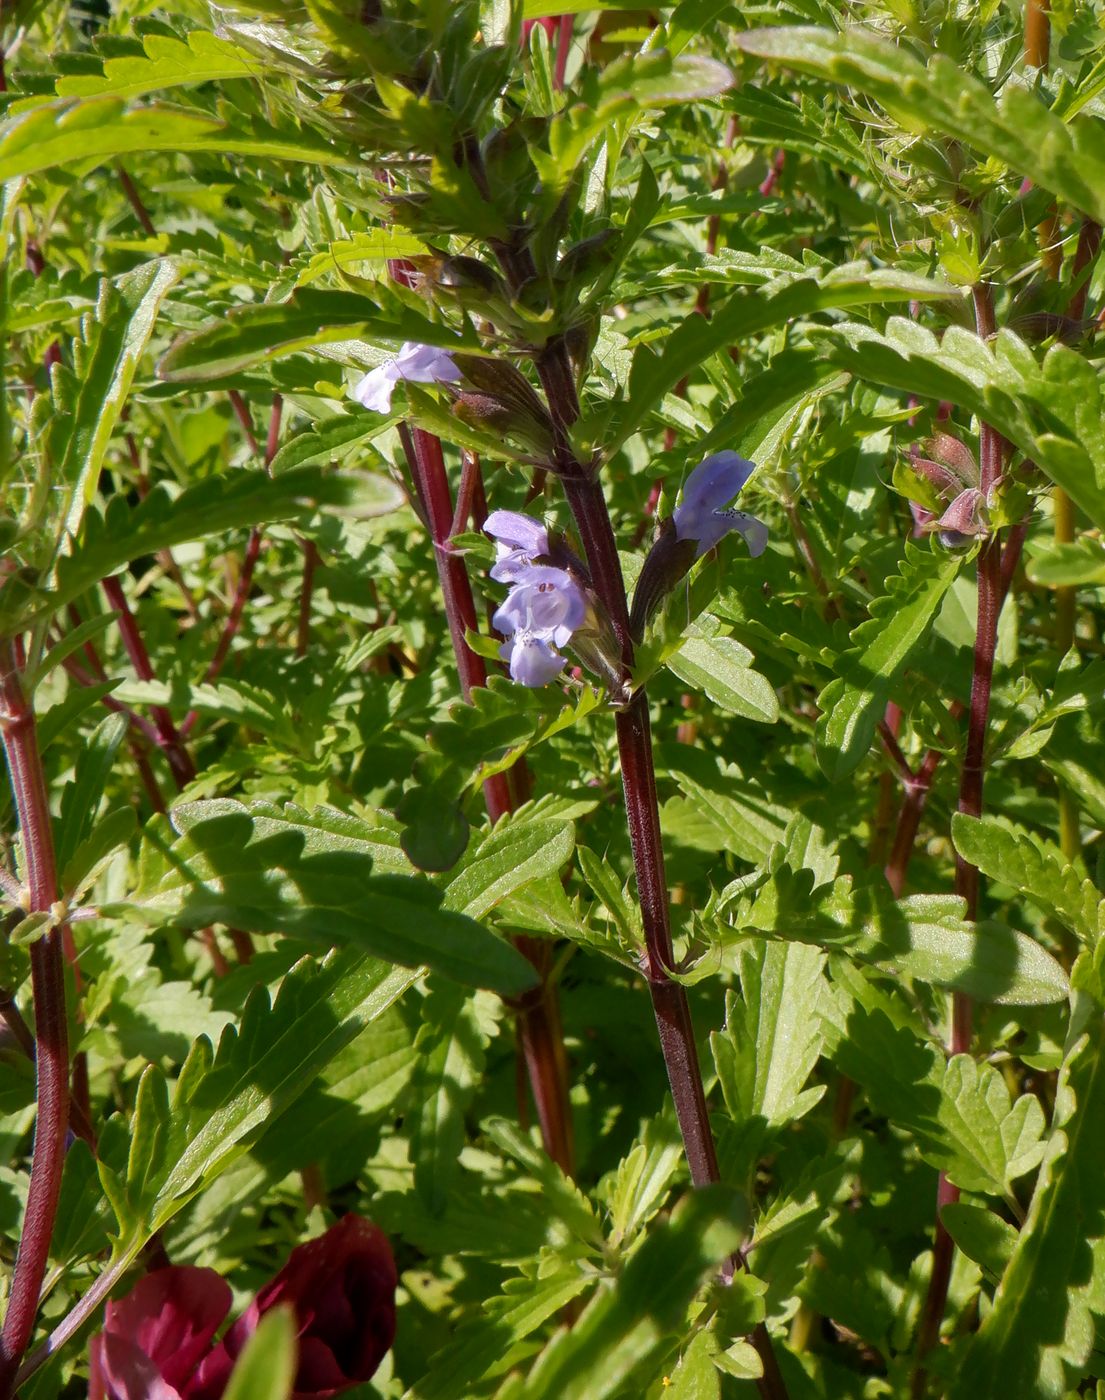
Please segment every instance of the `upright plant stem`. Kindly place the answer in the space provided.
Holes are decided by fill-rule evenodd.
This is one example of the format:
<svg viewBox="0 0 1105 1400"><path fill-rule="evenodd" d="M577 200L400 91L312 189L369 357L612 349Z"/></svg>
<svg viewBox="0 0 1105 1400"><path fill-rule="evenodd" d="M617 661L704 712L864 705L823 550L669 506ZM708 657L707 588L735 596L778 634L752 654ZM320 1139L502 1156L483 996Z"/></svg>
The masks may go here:
<svg viewBox="0 0 1105 1400"><path fill-rule="evenodd" d="M254 527L249 536L232 602L214 653L203 677L205 684L213 681L220 673L239 629L252 585L253 576L260 552L263 534L259 527ZM269 468L276 453L279 437L283 403L282 397L278 392L273 397L264 458L264 467ZM251 451L258 453L260 448L253 430L248 407L240 394L231 390L229 396ZM198 712L193 709L184 718L180 727L180 735L187 735L198 719Z"/></svg>
<svg viewBox="0 0 1105 1400"><path fill-rule="evenodd" d="M35 1017L37 1108L31 1174L25 1215L0 1341L0 1400L9 1400L19 1362L32 1334L59 1198L69 1106L69 1057L63 955L64 926L58 925L31 945L31 967ZM9 638L0 640L0 724L24 849L31 910L49 911L59 898L48 797L38 746L33 708L23 689L14 641Z"/></svg>
<svg viewBox="0 0 1105 1400"><path fill-rule="evenodd" d="M439 439L423 430L400 427L400 437L424 515L429 524L432 546L463 697L470 704L474 690L486 685L487 675L483 658L469 648L465 633L478 627L475 603L464 559L450 547L455 512ZM547 1153L569 1175L574 1174L574 1149L565 1055L555 986L549 980L550 946L543 941L518 935L513 942L539 973L539 986L516 1002L523 1053ZM488 814L493 823L514 809L508 776L500 772L486 781L483 790Z"/></svg>
<svg viewBox="0 0 1105 1400"><path fill-rule="evenodd" d="M690 1008L684 986L671 977L674 961L647 695L640 689L617 715L616 730L632 852L646 946L643 966L692 1181L698 1186L720 1181L717 1155L707 1109ZM624 680L629 681L634 660L626 592L605 495L591 470L575 458L569 435L580 410L569 357L562 341L554 341L535 361L555 428L555 466L562 479L598 597L606 609L619 643ZM766 1328L760 1323L749 1336L764 1368L758 1387L765 1400L783 1400L787 1392Z"/></svg>
<svg viewBox="0 0 1105 1400"><path fill-rule="evenodd" d="M118 623L124 646L140 680L150 683L156 679L153 667L135 618L118 577L103 580L102 586L111 608L118 613ZM167 709L160 705L152 705L150 709L154 722L158 745L163 751L178 788L183 788L196 777L194 764L184 745L182 737Z"/></svg>
<svg viewBox="0 0 1105 1400"><path fill-rule="evenodd" d="M982 815L986 746L999 613L1004 598L1001 537L996 532L983 545L977 564L978 606L966 744L961 772L958 811L974 817ZM959 1191L942 1173L939 1177L932 1271L918 1331L917 1360L910 1391L915 1400L925 1392L924 1357L937 1340L945 1308L955 1247L941 1220L940 1210L958 1199ZM985 499L1000 477L1004 466L1005 441L989 424L980 424L980 487ZM970 998L958 991L952 998L951 1054L969 1053L972 1034L972 1010ZM956 855L956 890L966 902L966 918L973 921L978 918L979 876L978 867ZM977 333L984 339L995 334L993 301L990 287L980 283L973 291Z"/></svg>

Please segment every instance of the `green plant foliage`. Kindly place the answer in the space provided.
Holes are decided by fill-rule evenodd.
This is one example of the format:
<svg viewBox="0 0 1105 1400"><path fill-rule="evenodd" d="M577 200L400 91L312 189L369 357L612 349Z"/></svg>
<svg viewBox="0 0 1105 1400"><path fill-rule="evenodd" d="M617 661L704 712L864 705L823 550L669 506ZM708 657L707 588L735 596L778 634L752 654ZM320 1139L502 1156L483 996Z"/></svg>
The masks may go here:
<svg viewBox="0 0 1105 1400"><path fill-rule="evenodd" d="M694 0L630 11L609 0L185 0L17 1L0 5L0 661L0 1254L5 1264L0 1400L203 1389L151 1351L195 1325L176 1316L175 1284L225 1280L250 1336L217 1399L250 1400L341 1388L361 1400L1068 1399L1100 1390L1105 1329L1101 936L1105 914L1105 400L1102 395L1105 31L1100 5L794 0L777 7ZM89 1341L168 1259L165 1306L134 1326L133 1375L98 1379ZM319 1276L263 1317L247 1308L302 1244ZM327 1254L360 1216L387 1238L398 1283L385 1267Z"/></svg>

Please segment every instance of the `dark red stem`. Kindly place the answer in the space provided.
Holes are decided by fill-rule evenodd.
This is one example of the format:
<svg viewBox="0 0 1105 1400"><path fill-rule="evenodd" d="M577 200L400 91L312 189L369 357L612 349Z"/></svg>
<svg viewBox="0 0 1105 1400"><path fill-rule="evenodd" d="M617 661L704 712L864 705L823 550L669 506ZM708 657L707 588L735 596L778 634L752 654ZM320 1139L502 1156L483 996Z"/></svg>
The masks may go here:
<svg viewBox="0 0 1105 1400"><path fill-rule="evenodd" d="M958 811L974 817L982 815L986 746L999 613L1004 599L1002 540L997 532L984 543L977 564L978 599L974 655L965 750L961 772ZM924 1358L938 1339L945 1308L955 1246L939 1215L944 1205L958 1201L959 1191L941 1172L939 1179L932 1271L917 1336L917 1361L911 1381L911 1396L920 1398L925 1388ZM985 498L998 481L1004 468L1005 442L990 424L980 423L980 488ZM951 1054L969 1053L972 1036L972 1005L969 997L956 991L952 999ZM972 921L978 918L979 874L977 867L956 855L956 890L966 902L966 917ZM983 340L992 337L996 331L992 292L987 284L979 284L972 289L977 333ZM1011 581L1016 558L1007 571Z"/></svg>
<svg viewBox="0 0 1105 1400"><path fill-rule="evenodd" d="M398 430L419 501L429 526L438 577L463 697L470 704L473 690L486 685L487 675L484 660L467 645L466 630L478 631L475 603L464 559L450 547L455 512L439 438L420 429L411 430L404 424ZM574 1149L567 1072L555 985L549 981L549 944L519 935L513 942L535 967L541 979L537 988L514 1004L519 1018L521 1042L547 1153L569 1175L574 1174ZM484 800L492 825L514 808L508 776L500 772L483 783Z"/></svg>
<svg viewBox="0 0 1105 1400"><path fill-rule="evenodd" d="M145 233L150 237L157 237L157 230L142 200L138 190L129 174L122 165L117 165L117 170L124 193Z"/></svg>
<svg viewBox="0 0 1105 1400"><path fill-rule="evenodd" d="M104 592L112 609L118 613L118 624L125 649L140 680L149 682L156 681L155 673L135 618L131 611L119 578L103 579ZM151 705L150 712L153 717L157 743L164 753L178 788L183 788L196 777L196 771L193 762L182 741L182 733L177 728L168 710L162 705Z"/></svg>
<svg viewBox="0 0 1105 1400"><path fill-rule="evenodd" d="M691 1177L696 1186L719 1181L720 1175L686 989L670 977L674 962L647 695L640 689L615 720L630 838L646 945L644 969ZM555 429L554 466L562 479L598 597L605 608L619 642L624 678L628 681L635 660L626 592L608 507L599 481L573 454L569 433L580 411L575 382L564 342L555 340L535 361ZM785 1400L787 1393L767 1329L760 1323L749 1336L764 1366L758 1389L765 1400Z"/></svg>
<svg viewBox="0 0 1105 1400"><path fill-rule="evenodd" d="M0 1400L9 1400L18 1366L33 1330L59 1199L69 1107L69 1059L63 948L65 926L59 925L32 943L30 955L35 1016L37 1112L27 1204L0 1341ZM0 726L22 838L31 910L48 912L59 899L51 822L44 774L39 753L33 707L24 692L14 642L9 638L0 641Z"/></svg>

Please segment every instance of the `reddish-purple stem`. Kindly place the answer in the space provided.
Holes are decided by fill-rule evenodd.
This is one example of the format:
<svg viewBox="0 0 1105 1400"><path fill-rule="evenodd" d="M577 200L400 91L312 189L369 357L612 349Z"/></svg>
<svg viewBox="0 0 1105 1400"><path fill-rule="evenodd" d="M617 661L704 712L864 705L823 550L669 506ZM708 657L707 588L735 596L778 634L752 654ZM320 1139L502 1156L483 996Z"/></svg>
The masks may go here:
<svg viewBox="0 0 1105 1400"><path fill-rule="evenodd" d="M765 178L759 187L759 193L766 198L772 193L784 167L786 155L785 150L780 149L776 154Z"/></svg>
<svg viewBox="0 0 1105 1400"><path fill-rule="evenodd" d="M719 1181L720 1174L706 1102L689 1003L684 986L670 977L674 961L647 694L642 689L617 713L616 728L627 816L645 939L644 970L692 1181L699 1186ZM635 660L626 593L608 508L600 483L575 456L568 435L580 412L572 367L563 342L555 340L534 360L555 428L554 458L585 552L595 590L607 613L619 642L624 676L628 681ZM757 1387L765 1400L784 1400L787 1393L768 1332L761 1322L750 1334L750 1340L760 1357L764 1370Z"/></svg>
<svg viewBox="0 0 1105 1400"><path fill-rule="evenodd" d="M69 1107L69 1059L63 952L64 925L57 926L31 944L32 988L35 1012L37 1111L27 1203L0 1341L0 1400L9 1400L18 1366L33 1330L59 1199ZM24 692L14 640L0 639L0 726L22 838L31 910L49 911L59 898L51 823L45 779L38 748L33 707Z"/></svg>
<svg viewBox="0 0 1105 1400"><path fill-rule="evenodd" d="M117 171L123 191L145 233L152 238L157 236L157 230L142 200L138 190L131 177L122 165L117 165Z"/></svg>
<svg viewBox="0 0 1105 1400"><path fill-rule="evenodd" d="M982 815L986 745L999 614L1004 599L1002 541L997 532L983 546L977 564L978 606L967 734L961 773L958 811L976 817ZM946 1301L955 1246L940 1217L942 1207L958 1200L959 1190L941 1173L939 1178L932 1272L918 1330L917 1361L911 1381L911 1396L922 1397L926 1384L924 1358L938 1339ZM992 425L980 423L980 488L985 499L1003 474L1005 443ZM969 996L956 991L952 1000L951 1054L969 1053L972 1036L972 1008ZM966 918L978 919L979 868L956 854L956 890L966 903ZM992 293L988 284L977 284L973 291L977 335L986 340L996 331ZM1011 580L1016 560L1007 571Z"/></svg>
<svg viewBox="0 0 1105 1400"><path fill-rule="evenodd" d="M234 596L215 651L203 677L203 683L210 683L220 674L240 625L252 586L253 576L262 543L262 531L256 526L249 535ZM274 394L266 444L265 467L270 466L277 449L282 413L282 395ZM240 394L232 390L228 394L252 452L259 452L259 445L253 431L248 407ZM186 736L198 720L198 712L192 709L184 718L180 727L180 734Z"/></svg>
<svg viewBox="0 0 1105 1400"><path fill-rule="evenodd" d="M124 646L140 680L148 682L155 681L156 676L141 634L118 577L103 580L102 587L110 605L118 614L118 623ZM182 732L178 730L168 710L162 705L153 705L149 708L154 720L155 741L163 751L178 788L183 788L196 777L196 771L193 762L182 741Z"/></svg>
<svg viewBox="0 0 1105 1400"><path fill-rule="evenodd" d="M553 82L554 91L563 91L567 64L573 32L573 25L574 17L571 13L559 16L557 38L557 44Z"/></svg>
<svg viewBox="0 0 1105 1400"><path fill-rule="evenodd" d="M465 631L478 631L476 608L465 560L449 547L456 516L439 438L425 431L402 424L398 431L424 519L428 525L454 655L464 699L470 704L473 690L487 685L487 674L483 658L469 648ZM535 967L540 983L516 1002L522 1045L546 1151L567 1175L574 1175L574 1146L566 1061L555 985L549 981L551 946L541 940L517 936L514 944ZM483 785L485 804L492 824L515 808L508 775L493 774ZM411 271L407 263L396 260L388 264L393 278L409 286ZM474 463L475 479L468 484L474 501L480 472Z"/></svg>

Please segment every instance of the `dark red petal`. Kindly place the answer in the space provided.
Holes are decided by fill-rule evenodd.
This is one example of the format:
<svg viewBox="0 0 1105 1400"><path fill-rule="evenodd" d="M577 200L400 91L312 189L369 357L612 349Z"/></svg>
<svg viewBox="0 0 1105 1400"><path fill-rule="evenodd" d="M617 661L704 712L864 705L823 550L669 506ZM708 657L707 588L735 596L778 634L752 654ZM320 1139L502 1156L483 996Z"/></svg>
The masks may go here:
<svg viewBox="0 0 1105 1400"><path fill-rule="evenodd" d="M387 1237L372 1222L350 1213L319 1238L294 1248L281 1272L263 1288L223 1341L228 1355L236 1358L264 1312L279 1303L289 1303L295 1311L300 1341L300 1359L294 1394L297 1400L323 1400L370 1378L394 1340L396 1271Z"/></svg>
<svg viewBox="0 0 1105 1400"><path fill-rule="evenodd" d="M97 1400L182 1400L179 1390L165 1380L157 1364L136 1344L124 1336L106 1332L94 1337L91 1344L92 1372L89 1395Z"/></svg>
<svg viewBox="0 0 1105 1400"><path fill-rule="evenodd" d="M212 1340L232 1304L232 1293L228 1284L212 1269L173 1265L144 1276L126 1297L106 1306L104 1337L124 1339L151 1361L157 1374L176 1392L181 1391L210 1347Z"/></svg>

